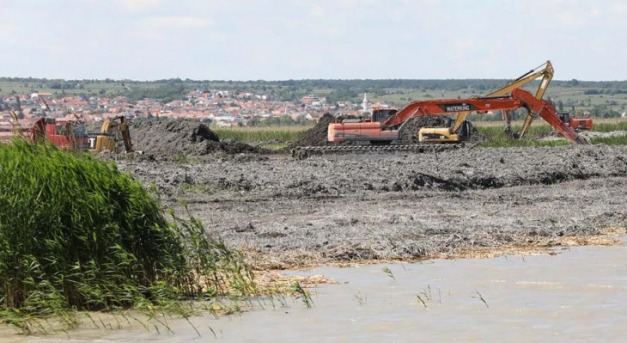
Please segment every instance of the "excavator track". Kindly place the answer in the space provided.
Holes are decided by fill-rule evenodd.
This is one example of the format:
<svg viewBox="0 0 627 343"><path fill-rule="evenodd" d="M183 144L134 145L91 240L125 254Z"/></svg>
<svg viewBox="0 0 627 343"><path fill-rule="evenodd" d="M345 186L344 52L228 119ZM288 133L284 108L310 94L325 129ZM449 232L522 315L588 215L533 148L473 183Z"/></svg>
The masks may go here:
<svg viewBox="0 0 627 343"><path fill-rule="evenodd" d="M462 143L456 144L412 144L404 145L400 144L384 145L341 145L319 146L304 146L293 148L291 151L292 157L299 159L304 159L314 155L336 154L383 153L407 152L414 153L437 153L447 151L456 150L462 148L472 148L474 145Z"/></svg>

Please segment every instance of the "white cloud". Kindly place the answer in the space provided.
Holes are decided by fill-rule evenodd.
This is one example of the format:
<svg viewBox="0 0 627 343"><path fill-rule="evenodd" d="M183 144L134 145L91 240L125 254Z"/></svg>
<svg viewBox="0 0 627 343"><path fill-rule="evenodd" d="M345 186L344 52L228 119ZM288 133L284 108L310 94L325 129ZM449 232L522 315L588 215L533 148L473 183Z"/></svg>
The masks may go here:
<svg viewBox="0 0 627 343"><path fill-rule="evenodd" d="M0 23L0 36L3 36L7 38L11 38L17 31L17 26L13 24L9 23Z"/></svg>
<svg viewBox="0 0 627 343"><path fill-rule="evenodd" d="M169 16L167 17L151 17L144 20L141 26L148 29L163 30L177 29L184 28L182 29L205 28L213 25L212 21L206 18L189 16Z"/></svg>
<svg viewBox="0 0 627 343"><path fill-rule="evenodd" d="M159 0L118 0L114 3L120 7L125 10L132 12L143 12L152 10L160 8L162 6L166 5L167 1Z"/></svg>
<svg viewBox="0 0 627 343"><path fill-rule="evenodd" d="M627 79L624 68L619 65L627 54L623 39L627 6L626 0L526 0L522 2L495 1L387 0L134 0L66 0L72 4L63 8L58 1L42 1L37 5L30 1L16 0L0 0L0 38L12 48L0 56L0 76L49 76L53 71L57 77L96 77L154 79L175 76L195 78L248 79L333 78L505 78L517 76L521 71L551 59L556 66L556 79ZM90 61L82 67L77 61ZM173 65L173 59L185 61ZM47 64L36 63L44 58Z"/></svg>
<svg viewBox="0 0 627 343"><path fill-rule="evenodd" d="M309 15L314 18L320 18L325 16L326 12L324 8L318 4L315 4L309 11Z"/></svg>
<svg viewBox="0 0 627 343"><path fill-rule="evenodd" d="M627 2L618 2L620 3L615 3L611 5L612 12L619 12L617 13L623 15L627 14Z"/></svg>
<svg viewBox="0 0 627 343"><path fill-rule="evenodd" d="M579 28L590 24L598 20L601 15L601 11L597 8L593 7L582 9L582 8L558 11L554 12L553 17L556 22L555 24L559 25L560 28L569 28L567 29Z"/></svg>

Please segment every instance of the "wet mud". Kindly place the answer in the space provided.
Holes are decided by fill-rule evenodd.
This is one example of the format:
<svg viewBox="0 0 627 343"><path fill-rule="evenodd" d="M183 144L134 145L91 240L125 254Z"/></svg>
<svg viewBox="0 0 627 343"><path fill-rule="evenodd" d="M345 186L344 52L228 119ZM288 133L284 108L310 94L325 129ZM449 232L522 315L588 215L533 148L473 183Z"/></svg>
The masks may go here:
<svg viewBox="0 0 627 343"><path fill-rule="evenodd" d="M251 262L259 269L290 268L318 264L398 259L409 260L440 256L457 256L461 253L486 249L500 250L510 247L547 247L565 244L573 237L594 238L601 234L600 229L627 226L627 147L595 145L533 148L468 148L428 154L400 153L345 154L313 156L305 160L297 160L285 155L243 154L233 155L213 155L212 159L196 164L144 161L119 161L120 168L130 172L148 185L155 185L158 195L165 205L185 215L180 199L185 202L190 214L202 219L208 231L221 236L229 244L245 251Z"/></svg>

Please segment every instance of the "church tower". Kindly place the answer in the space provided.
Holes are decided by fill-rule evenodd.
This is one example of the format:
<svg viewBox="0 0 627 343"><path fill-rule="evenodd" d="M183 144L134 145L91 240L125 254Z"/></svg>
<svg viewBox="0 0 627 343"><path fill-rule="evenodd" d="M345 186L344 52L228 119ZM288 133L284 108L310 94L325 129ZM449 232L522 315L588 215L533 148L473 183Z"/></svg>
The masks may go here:
<svg viewBox="0 0 627 343"><path fill-rule="evenodd" d="M364 93L364 98L362 104L363 113L364 112L369 112L368 102L367 97L367 93Z"/></svg>

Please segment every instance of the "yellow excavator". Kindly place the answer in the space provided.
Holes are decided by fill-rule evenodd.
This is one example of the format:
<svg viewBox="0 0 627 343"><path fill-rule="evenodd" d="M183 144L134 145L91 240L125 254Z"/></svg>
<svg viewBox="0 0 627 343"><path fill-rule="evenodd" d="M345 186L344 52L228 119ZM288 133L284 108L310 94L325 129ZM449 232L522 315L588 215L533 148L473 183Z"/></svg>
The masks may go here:
<svg viewBox="0 0 627 343"><path fill-rule="evenodd" d="M434 128L421 128L418 133L419 142L441 143L454 142L459 142L468 139L471 129L471 124L466 119L471 112L458 112L456 119L450 127ZM554 69L549 59L547 62L515 79L503 87L495 91L488 94L487 97L499 97L509 95L514 89L522 87L542 76L542 78L535 94L536 99L542 99L553 77ZM503 115L506 125L505 131L509 135L518 138L522 138L532 123L534 116L530 112L526 117L520 132L515 134L511 131L511 112L503 110Z"/></svg>
<svg viewBox="0 0 627 343"><path fill-rule="evenodd" d="M99 153L104 151L108 151L117 153L121 151L120 142L123 142L125 152L129 153L133 151L133 146L131 140L128 123L124 116L118 116L113 118L104 120L104 121L101 127L101 132L94 135L90 135L88 139L89 151L95 153Z"/></svg>

